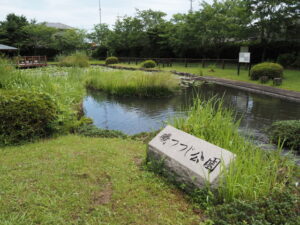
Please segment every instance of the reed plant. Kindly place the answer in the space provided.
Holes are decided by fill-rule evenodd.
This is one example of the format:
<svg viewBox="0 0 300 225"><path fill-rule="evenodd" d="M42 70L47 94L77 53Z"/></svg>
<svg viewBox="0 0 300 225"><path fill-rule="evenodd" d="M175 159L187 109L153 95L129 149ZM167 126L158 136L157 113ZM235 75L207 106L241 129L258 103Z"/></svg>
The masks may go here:
<svg viewBox="0 0 300 225"><path fill-rule="evenodd" d="M290 182L295 164L289 160L282 157L280 147L275 151L265 151L256 146L239 134L238 130L239 124L239 120L235 120L234 112L230 109L223 107L223 101L213 98L207 101L203 101L196 97L193 105L187 113L187 118L174 118L171 122L175 127L230 151L237 155L234 162L230 164L230 167L223 171L217 192L217 200L223 202L229 202L235 199L254 200L267 196L275 191L282 190L286 187L286 183Z"/></svg>
<svg viewBox="0 0 300 225"><path fill-rule="evenodd" d="M170 73L166 72L162 73L153 73L138 71L100 71L92 70L88 73L88 77L85 83L87 88L102 91L112 95L123 96L153 97L167 96L171 95L179 89L179 80L175 76Z"/></svg>

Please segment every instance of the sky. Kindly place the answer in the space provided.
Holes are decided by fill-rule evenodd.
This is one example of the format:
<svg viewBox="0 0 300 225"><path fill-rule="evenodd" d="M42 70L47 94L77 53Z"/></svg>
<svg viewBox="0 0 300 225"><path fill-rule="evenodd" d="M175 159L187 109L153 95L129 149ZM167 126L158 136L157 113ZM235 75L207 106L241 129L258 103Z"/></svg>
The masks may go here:
<svg viewBox="0 0 300 225"><path fill-rule="evenodd" d="M5 20L6 15L10 13L14 13L18 15L23 15L29 19L35 19L39 22L59 22L74 27L82 29L91 30L95 24L99 23L99 0L0 0L0 21ZM136 8L142 10L152 9L153 10L159 10L167 13L169 18L176 13L186 13L190 8L190 0L101 0L102 12L102 23L106 23L110 25L113 25L118 16L125 16L123 15L133 16ZM194 9L199 9L199 0L193 0ZM211 0L206 1L210 2Z"/></svg>

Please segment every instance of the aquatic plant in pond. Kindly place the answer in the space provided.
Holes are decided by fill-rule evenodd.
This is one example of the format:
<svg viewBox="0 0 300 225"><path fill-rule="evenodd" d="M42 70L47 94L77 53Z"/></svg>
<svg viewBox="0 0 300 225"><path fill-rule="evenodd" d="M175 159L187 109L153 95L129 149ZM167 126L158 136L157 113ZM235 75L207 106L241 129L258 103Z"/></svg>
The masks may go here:
<svg viewBox="0 0 300 225"><path fill-rule="evenodd" d="M273 123L270 129L270 138L274 143L283 142L283 145L296 151L300 152L300 120L285 120L283 121L278 121Z"/></svg>
<svg viewBox="0 0 300 225"><path fill-rule="evenodd" d="M239 122L234 122L234 114L232 110L226 109L222 106L222 100L217 100L214 98L206 102L199 99L195 99L194 104L187 113L187 118L176 118L171 122L175 127L230 151L237 155L235 162L231 164L228 170L224 171L223 177L220 181L217 198L221 201L227 202L236 199L244 199L253 200L267 196L275 190L284 190L286 184L291 178L294 164L288 160L281 157L280 150L269 152L264 151L248 141L238 133Z"/></svg>
<svg viewBox="0 0 300 225"><path fill-rule="evenodd" d="M87 88L102 91L112 95L123 96L155 97L166 96L173 94L175 91L179 90L179 79L170 73L152 73L137 71L110 71L104 72L95 71L91 70L88 74L85 84Z"/></svg>

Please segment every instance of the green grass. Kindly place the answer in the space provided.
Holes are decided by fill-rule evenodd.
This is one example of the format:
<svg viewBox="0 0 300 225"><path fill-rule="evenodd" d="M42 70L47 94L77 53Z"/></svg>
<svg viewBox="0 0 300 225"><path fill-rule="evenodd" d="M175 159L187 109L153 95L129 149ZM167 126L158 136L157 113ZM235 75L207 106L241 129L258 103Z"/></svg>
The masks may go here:
<svg viewBox="0 0 300 225"><path fill-rule="evenodd" d="M34 90L47 93L51 95L63 105L70 107L80 102L85 94L84 84L83 83L84 77L84 73L82 69L76 68L70 68L48 67L42 67L44 68L21 70L14 70L10 73L7 72L3 73L3 80L0 76L0 80L3 89L11 89Z"/></svg>
<svg viewBox="0 0 300 225"><path fill-rule="evenodd" d="M179 79L170 73L166 72L158 73L149 73L138 71L121 71L111 70L100 72L96 70L91 70L88 74L88 78L86 80L86 87L92 89L103 91L111 95L126 96L151 97L155 97L168 96L172 94L179 89Z"/></svg>
<svg viewBox="0 0 300 225"><path fill-rule="evenodd" d="M248 70L242 67L241 66L240 75L237 75L237 69L235 65L228 65L223 69L213 64L209 65L208 63L204 69L201 64L193 63L189 63L187 68L183 63L174 63L172 67L164 67L164 68L160 65L159 69L165 71L169 71L174 70L180 72L185 72L192 73L198 75L202 74L204 76L209 76L227 79L247 82L269 86L289 90L296 91L300 91L300 70L290 70L288 69L284 70L284 75L283 84L280 86L274 86L271 80L267 83L261 84L260 81L256 81L250 80L248 74ZM117 65L136 68L140 68L140 64L136 65L135 63L127 64L129 63L121 63ZM210 67L214 67L214 72L211 71ZM102 64L99 60L99 64Z"/></svg>
<svg viewBox="0 0 300 225"><path fill-rule="evenodd" d="M81 103L86 93L84 85L84 70L79 68L44 67L44 68L35 69L19 70L14 69L10 70L5 69L4 73L0 74L0 85L2 89L13 90L22 90L42 92L50 94L57 104L59 109L57 121L58 127L58 131L62 133L68 132L76 127L78 118L81 108Z"/></svg>
<svg viewBox="0 0 300 225"><path fill-rule="evenodd" d="M298 70L284 70L284 75L283 84L280 86L273 86L273 84L271 80L267 83L266 84L262 84L258 81L254 81L249 78L248 74L248 70L242 69L241 68L240 75L237 75L237 69L235 68L224 69L218 68L215 69L215 72L211 72L209 68L193 67L189 67L185 68L184 66L178 66L174 65L176 66L165 68L162 69L165 70L175 70L181 72L186 72L193 73L199 75L200 71L202 71L203 75L206 76L210 76L227 79L247 82L269 86L270 86L283 89L296 91L300 91L300 71Z"/></svg>
<svg viewBox="0 0 300 225"><path fill-rule="evenodd" d="M291 181L293 172L295 166L293 162L282 157L280 149L276 151L268 152L264 151L248 141L238 133L239 122L234 122L234 115L232 110L226 109L222 106L222 100L212 99L206 102L196 99L193 106L187 113L187 118L175 118L172 123L179 129L230 151L236 154L236 158L235 162L231 164L229 169L225 171L223 178L220 181L217 198L222 202L229 202L235 199L248 200L256 200L269 195L276 190L284 191L287 183Z"/></svg>
<svg viewBox="0 0 300 225"><path fill-rule="evenodd" d="M199 215L193 212L192 207L182 194L175 188L170 186L154 174L143 169L140 164L145 157L145 145L139 142L129 140L90 138L71 135L51 140L45 140L38 143L24 145L17 147L8 147L0 149L0 224L12 225L45 224L93 224L97 225L102 224L154 224L170 225L177 224L199 224Z"/></svg>
<svg viewBox="0 0 300 225"><path fill-rule="evenodd" d="M91 64L89 64L89 59L87 55L85 53L81 52L76 52L70 55L64 56L63 55L57 56L58 61L59 61L58 65L60 66L69 67L87 67Z"/></svg>

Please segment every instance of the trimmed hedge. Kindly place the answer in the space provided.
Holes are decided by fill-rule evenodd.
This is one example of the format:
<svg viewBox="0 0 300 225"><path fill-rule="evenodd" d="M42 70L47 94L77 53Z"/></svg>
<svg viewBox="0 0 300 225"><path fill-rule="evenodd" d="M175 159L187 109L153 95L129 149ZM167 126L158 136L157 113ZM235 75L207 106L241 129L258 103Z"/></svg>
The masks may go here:
<svg viewBox="0 0 300 225"><path fill-rule="evenodd" d="M119 61L117 57L108 57L107 59L106 57L105 64L108 65L113 64L117 64Z"/></svg>
<svg viewBox="0 0 300 225"><path fill-rule="evenodd" d="M19 91L0 91L0 116L1 120L0 127L0 145L5 145L16 144L44 137L50 136L55 130L53 125L57 118L57 106L53 99L47 94L43 93Z"/></svg>
<svg viewBox="0 0 300 225"><path fill-rule="evenodd" d="M261 78L259 77L266 76L271 79L276 78L282 78L283 76L283 68L280 64L274 63L265 62L256 65L251 69L250 74L250 78L253 80L257 80Z"/></svg>
<svg viewBox="0 0 300 225"><path fill-rule="evenodd" d="M300 151L300 120L284 120L286 121L282 121L274 122L272 125L270 129L270 138L273 142L277 144L280 139L281 142L285 140L284 145L286 147L291 148L297 151Z"/></svg>
<svg viewBox="0 0 300 225"><path fill-rule="evenodd" d="M155 68L157 65L155 61L151 60L147 60L143 62L142 61L141 66L143 68Z"/></svg>

